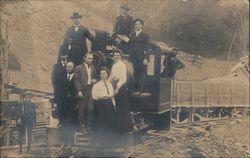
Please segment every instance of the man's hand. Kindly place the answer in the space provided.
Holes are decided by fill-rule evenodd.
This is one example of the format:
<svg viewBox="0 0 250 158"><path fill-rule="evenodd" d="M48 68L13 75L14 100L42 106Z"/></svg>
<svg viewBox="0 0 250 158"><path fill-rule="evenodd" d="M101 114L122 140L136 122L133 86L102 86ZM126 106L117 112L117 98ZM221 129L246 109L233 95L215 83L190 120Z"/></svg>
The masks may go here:
<svg viewBox="0 0 250 158"><path fill-rule="evenodd" d="M143 62L144 65L147 65L148 64L148 60L146 59L144 59Z"/></svg>
<svg viewBox="0 0 250 158"><path fill-rule="evenodd" d="M83 95L82 91L78 91L78 97L83 97Z"/></svg>
<svg viewBox="0 0 250 158"><path fill-rule="evenodd" d="M95 79L91 79L91 83L93 84L97 82L97 80Z"/></svg>

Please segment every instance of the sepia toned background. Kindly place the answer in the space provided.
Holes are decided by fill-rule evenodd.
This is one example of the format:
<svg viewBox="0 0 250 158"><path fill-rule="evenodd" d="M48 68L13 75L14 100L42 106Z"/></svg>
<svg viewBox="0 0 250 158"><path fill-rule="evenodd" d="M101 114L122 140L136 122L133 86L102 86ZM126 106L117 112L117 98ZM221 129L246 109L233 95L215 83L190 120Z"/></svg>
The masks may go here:
<svg viewBox="0 0 250 158"><path fill-rule="evenodd" d="M83 15L82 24L91 30L98 29L112 32L115 18L119 13L119 6L125 2L129 5L131 9L129 13L134 17L142 18L145 22L144 29L151 37L151 39L164 42L168 45L178 47L181 51L179 57L186 64L186 68L177 72L176 80L201 80L213 77L219 77L227 74L231 68L239 62L240 57L249 52L249 39L248 2L245 0L233 1L235 0L188 0L156 0L152 1L146 0L132 0L128 1L100 0L92 1L84 0L80 1L76 0L69 1L63 0L55 0L51 1L45 0L26 0L24 1L3 1L1 4L1 27L3 32L7 30L11 46L10 45L9 65L10 71L9 75L11 83L18 83L19 86L28 88L52 91L50 78L52 66L56 61L59 47L62 42L66 28L71 25L70 17L74 11L78 11Z"/></svg>

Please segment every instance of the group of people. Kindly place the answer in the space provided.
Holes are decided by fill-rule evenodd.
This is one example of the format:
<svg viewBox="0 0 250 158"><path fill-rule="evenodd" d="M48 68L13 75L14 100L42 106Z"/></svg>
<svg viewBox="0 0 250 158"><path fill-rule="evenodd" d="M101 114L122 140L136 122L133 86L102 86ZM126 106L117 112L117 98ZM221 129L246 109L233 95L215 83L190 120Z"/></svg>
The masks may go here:
<svg viewBox="0 0 250 158"><path fill-rule="evenodd" d="M129 7L126 5L121 5L121 15L116 18L116 23L114 27L114 33L121 41L119 47L113 51L113 55L115 62L110 70L106 67L101 67L97 73L97 71L93 62L93 53L87 50L86 38L93 43L94 37L87 28L81 25L80 21L82 17L77 11L70 17L74 25L67 29L63 43L60 48L58 62L54 65L52 75L52 82L54 90L54 101L57 105L58 116L59 120L59 125L62 132L62 139L67 144L73 144L73 134L77 129L91 131L102 134L107 133L126 133L132 131L132 125L130 117L130 106L128 96L127 79L128 81L126 65L122 61L123 52L128 53L129 51L131 61L134 65L135 83L134 90L138 91L141 89L140 81L143 77L143 73L148 61L149 41L149 36L142 31L143 20L139 19L132 20L134 19L128 14ZM125 36L128 40L123 40Z"/></svg>
<svg viewBox="0 0 250 158"><path fill-rule="evenodd" d="M129 59L133 65L134 71L134 83L132 87L133 94L141 94L143 89L142 81L145 76L146 68L149 61L150 45L150 37L141 29L144 23L142 19L137 18L133 20L132 16L128 15L129 8L127 4L120 6L121 14L116 19L113 33L117 38L119 42L113 53L113 57L115 61L110 71L107 67L102 67L97 70L93 62L93 52L87 50L86 38L93 43L95 38L88 29L80 24L81 16L77 11L70 17L74 25L67 29L63 43L60 48L58 62L54 65L52 75L52 82L54 90L54 101L57 105L58 116L59 120L59 125L62 132L62 139L67 144L73 144L73 134L77 129L95 132L94 138L98 138L98 140L102 140L98 135L108 139L108 134L121 133L126 133L131 131L133 127L130 116L130 105L129 100L127 68L122 59L124 53L129 54Z"/></svg>

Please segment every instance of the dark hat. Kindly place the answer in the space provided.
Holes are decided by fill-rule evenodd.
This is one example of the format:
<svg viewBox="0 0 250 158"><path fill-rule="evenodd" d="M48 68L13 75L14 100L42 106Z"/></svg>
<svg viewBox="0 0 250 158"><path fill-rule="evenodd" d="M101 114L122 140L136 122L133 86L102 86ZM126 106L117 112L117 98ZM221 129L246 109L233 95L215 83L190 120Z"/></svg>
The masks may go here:
<svg viewBox="0 0 250 158"><path fill-rule="evenodd" d="M128 11L129 9L130 11L130 9L127 4L124 4L119 7L122 9L124 9Z"/></svg>
<svg viewBox="0 0 250 158"><path fill-rule="evenodd" d="M78 12L74 12L72 16L69 18L74 19L82 18L82 14L81 16Z"/></svg>
<svg viewBox="0 0 250 158"><path fill-rule="evenodd" d="M143 26L144 22L144 21L138 18L137 17L134 21L134 24L139 21L139 23L140 21Z"/></svg>
<svg viewBox="0 0 250 158"><path fill-rule="evenodd" d="M113 53L114 54L116 52L120 54L122 57L123 53L122 50L118 49L119 48L114 48Z"/></svg>
<svg viewBox="0 0 250 158"><path fill-rule="evenodd" d="M23 94L23 97L27 97L28 96L33 97L33 94L31 92L27 91L26 90Z"/></svg>

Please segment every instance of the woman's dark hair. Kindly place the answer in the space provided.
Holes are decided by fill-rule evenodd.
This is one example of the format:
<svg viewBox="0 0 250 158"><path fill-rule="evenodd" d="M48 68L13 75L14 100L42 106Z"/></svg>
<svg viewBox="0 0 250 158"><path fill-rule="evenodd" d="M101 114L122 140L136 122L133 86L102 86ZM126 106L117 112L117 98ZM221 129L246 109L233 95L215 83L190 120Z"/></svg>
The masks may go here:
<svg viewBox="0 0 250 158"><path fill-rule="evenodd" d="M109 77L110 70L106 67L104 65L103 67L100 67L99 71L99 76L101 71L106 71Z"/></svg>
<svg viewBox="0 0 250 158"><path fill-rule="evenodd" d="M114 54L115 53L119 53L122 57L123 55L123 54L122 50L121 50L117 48L113 50L113 56Z"/></svg>

